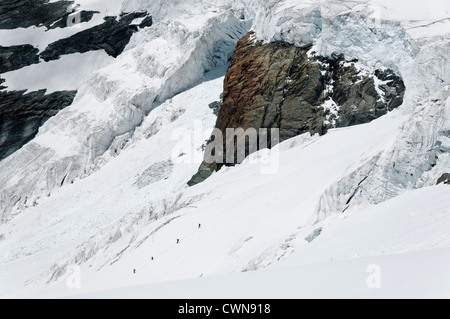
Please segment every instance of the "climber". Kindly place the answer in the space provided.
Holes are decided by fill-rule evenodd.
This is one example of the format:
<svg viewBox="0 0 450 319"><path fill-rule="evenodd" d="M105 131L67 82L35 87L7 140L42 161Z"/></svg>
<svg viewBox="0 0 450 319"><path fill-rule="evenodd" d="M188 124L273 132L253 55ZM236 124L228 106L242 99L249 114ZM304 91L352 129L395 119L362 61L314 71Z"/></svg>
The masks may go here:
<svg viewBox="0 0 450 319"><path fill-rule="evenodd" d="M201 224L199 222L198 228L200 229L201 228Z"/></svg>
<svg viewBox="0 0 450 319"><path fill-rule="evenodd" d="M180 242L179 238L178 240L177 238L177 244L181 243Z"/></svg>
<svg viewBox="0 0 450 319"><path fill-rule="evenodd" d="M133 269L133 274L137 273L136 272L136 269Z"/></svg>

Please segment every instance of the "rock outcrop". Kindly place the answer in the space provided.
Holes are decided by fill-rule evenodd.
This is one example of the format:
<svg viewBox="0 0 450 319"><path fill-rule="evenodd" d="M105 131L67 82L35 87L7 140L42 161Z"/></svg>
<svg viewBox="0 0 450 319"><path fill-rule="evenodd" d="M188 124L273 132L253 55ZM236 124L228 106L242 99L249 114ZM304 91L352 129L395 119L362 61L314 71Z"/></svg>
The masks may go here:
<svg viewBox="0 0 450 319"><path fill-rule="evenodd" d="M46 95L46 90L39 90L41 91L32 92L25 94L25 91L4 92L0 92L0 160L2 160L20 148L32 139L37 134L39 127L43 125L49 118L55 115L62 109L72 104L77 91L66 91L56 92Z"/></svg>
<svg viewBox="0 0 450 319"><path fill-rule="evenodd" d="M31 45L21 45L17 46L6 47L0 46L0 73L3 73L19 69L26 66L33 64L39 63L39 50Z"/></svg>
<svg viewBox="0 0 450 319"><path fill-rule="evenodd" d="M329 129L367 123L402 105L405 88L402 80L390 70L379 70L371 72L361 67L357 61L346 61L343 55L334 55L330 57L315 56L310 47L299 47L283 42L262 43L254 40L254 35L251 31L239 41L227 72L224 83L223 102L220 108L216 125L224 134L223 149L226 150L226 138L225 133L227 128L241 128L245 130L249 128L278 128L280 132L280 142L307 132L314 134L326 134ZM187 183L191 186L201 182L224 165L232 166L237 163L218 163L206 159L212 154L205 154L205 159L196 175Z"/></svg>
<svg viewBox="0 0 450 319"><path fill-rule="evenodd" d="M125 14L118 19L115 17L105 17L105 22L100 25L91 28L80 32L68 38L59 40L49 45L40 55L43 60L48 61L59 59L61 55L66 55L76 53L83 53L102 49L111 56L116 57L122 53L134 32L138 31L139 27L144 28L152 25L152 18L145 12L136 12L134 13ZM134 19L146 17L139 26L131 24Z"/></svg>
<svg viewBox="0 0 450 319"><path fill-rule="evenodd" d="M446 173L444 174L438 179L437 183L438 185L442 183L449 185L450 185L450 173Z"/></svg>
<svg viewBox="0 0 450 319"><path fill-rule="evenodd" d="M4 29L27 28L33 26L45 26L49 29L55 27L66 27L67 25L66 21L70 14L74 12L77 9L73 5L75 1L58 1L48 2L51 0L3 0L0 4L0 29ZM81 11L81 22L86 22L91 20L96 11ZM55 23L59 25L56 26L52 25Z"/></svg>

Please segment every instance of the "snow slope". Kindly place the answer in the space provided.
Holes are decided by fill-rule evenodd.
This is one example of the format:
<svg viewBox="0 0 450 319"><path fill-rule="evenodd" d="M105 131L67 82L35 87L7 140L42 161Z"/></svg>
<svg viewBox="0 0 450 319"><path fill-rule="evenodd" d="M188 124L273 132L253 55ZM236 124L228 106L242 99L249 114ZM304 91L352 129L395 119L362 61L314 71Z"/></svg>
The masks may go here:
<svg viewBox="0 0 450 319"><path fill-rule="evenodd" d="M318 264L304 265L263 270L257 272L236 274L198 279L124 287L116 289L99 291L94 293L82 293L65 295L61 293L40 296L44 298L59 297L64 296L68 298L103 298L184 299L300 299L340 299L345 298L358 299L375 298L384 299L425 298L430 299L443 298L448 299L450 295L448 291L449 279L448 269L449 253L448 249L433 250L389 256L379 256L371 258L350 260ZM367 271L371 265L381 266L381 289L371 289L366 285L370 275Z"/></svg>
<svg viewBox="0 0 450 319"><path fill-rule="evenodd" d="M437 179L449 170L450 103L448 2L434 1L423 11L423 2L349 1L226 1L164 1L112 0L110 10L126 12L145 9L154 15L155 25L135 33L123 54L114 60L93 57L97 65L86 62L86 78L74 77L79 92L73 105L46 122L35 139L0 164L0 297L7 297L325 297L448 297L449 212L446 203L449 192L447 185L435 186ZM392 68L403 76L407 89L404 106L367 125L335 130L322 137L303 135L281 144L278 153L264 150L237 167L220 170L204 183L188 189L185 183L195 173L202 158L201 152L215 118L207 104L219 100L226 65L237 40L251 28L264 41L283 40L300 45L313 42L312 51L321 54L344 53L347 58L356 58L367 68ZM368 265L380 264L384 290L367 289ZM69 290L66 281L73 273L80 266L82 290ZM190 148L180 148L180 135L185 137ZM80 56L70 55L67 61L75 64ZM32 66L52 70L48 63ZM37 77L30 76L29 85L36 85ZM272 174L262 174L272 167Z"/></svg>
<svg viewBox="0 0 450 319"><path fill-rule="evenodd" d="M101 289L89 293L89 285L85 289L84 280L82 276L82 290L57 289L32 297L105 298L222 298L258 298L263 299L286 298L450 298L450 273L447 267L450 263L448 229L450 220L449 209L446 203L449 193L447 187L443 186L412 192L382 204L328 223L324 228L323 234L310 244L304 244L287 260L261 271L144 285L132 273L125 277L123 287L109 290ZM378 268L380 288L370 288L372 270ZM429 233L434 233L435 243L429 242Z"/></svg>
<svg viewBox="0 0 450 319"><path fill-rule="evenodd" d="M296 252L287 260L260 271L229 275L206 276L201 278L158 283L152 283L151 277L153 272L158 271L156 264L164 262L158 258L154 261L145 260L146 265L139 268L135 275L127 266L122 269L125 273L118 272L115 276L102 278L102 272L90 273L88 269L82 269L80 279L81 289L69 289L64 282L27 296L36 298L238 298L448 298L450 281L449 262L449 239L447 233L450 221L449 209L445 202L450 192L445 185L412 192L369 209L332 220L322 226L324 232L310 244L303 240L297 239ZM369 284L373 266L380 268L380 289L370 288ZM234 226L232 220L221 226ZM435 242L430 242L430 233L434 235ZM208 223L203 227L211 228L213 223ZM189 241L195 240L190 236Z"/></svg>
<svg viewBox="0 0 450 319"><path fill-rule="evenodd" d="M170 20L161 21L150 28L145 28L131 40L128 50L106 67L92 74L78 86L78 94L72 106L65 109L42 126L37 137L16 153L0 163L1 195L0 210L3 222L9 219L11 214L19 213L30 202L48 194L63 184L85 176L87 172L96 167L98 158L109 150L115 139L125 134L132 134L136 127L140 125L147 114L156 106L200 81L205 73L225 64L231 56L236 42L248 30L248 22L235 17L231 12L217 13L194 31L190 31L183 25Z"/></svg>

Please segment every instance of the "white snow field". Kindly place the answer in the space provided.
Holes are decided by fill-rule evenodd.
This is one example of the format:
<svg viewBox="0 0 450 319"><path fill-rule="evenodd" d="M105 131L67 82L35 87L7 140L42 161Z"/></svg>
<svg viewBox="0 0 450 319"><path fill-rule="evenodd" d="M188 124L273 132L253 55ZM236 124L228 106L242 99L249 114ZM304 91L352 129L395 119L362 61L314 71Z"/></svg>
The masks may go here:
<svg viewBox="0 0 450 319"><path fill-rule="evenodd" d="M89 292L89 287L83 288L85 278L81 277L83 289L70 291L63 287L48 294L44 293L41 297L98 298L238 298L246 299L251 298L271 299L284 298L431 298L449 298L450 274L449 270L450 258L449 241L447 231L450 222L448 205L445 204L449 194L446 187L434 187L406 194L360 213L356 213L344 218L338 218L326 225L324 233L311 243L298 247L296 252L287 260L261 271L159 283L146 284L136 275L128 274L119 281L131 281L131 284L119 288ZM374 271L379 271L379 288L372 287L372 277ZM429 232L435 233L435 243L429 241ZM142 270L153 271L152 265Z"/></svg>
<svg viewBox="0 0 450 319"><path fill-rule="evenodd" d="M99 24L103 16L145 9L153 15L155 24L136 33L122 55L114 59L101 52L67 55L56 61L39 64L5 74L6 84L17 88L79 89L73 104L45 123L34 140L0 163L0 298L450 298L450 228L449 185L435 185L443 173L450 173L450 5L448 1L284 1L229 0L225 1L144 1L140 0L80 1L82 9L102 11L89 25ZM202 184L189 188L186 184L202 161L202 148L216 119L208 104L220 99L227 63L239 38L251 29L264 42L282 40L299 45L314 43L311 54L344 53L348 59L357 58L365 69L390 68L401 74L407 88L404 105L370 124L334 130L322 137L306 134L284 142L273 151L262 150L237 167L222 169ZM0 31L0 45L32 43L46 46L42 29ZM69 36L71 29L52 31L54 39ZM64 78L66 71L81 62L80 70Z"/></svg>

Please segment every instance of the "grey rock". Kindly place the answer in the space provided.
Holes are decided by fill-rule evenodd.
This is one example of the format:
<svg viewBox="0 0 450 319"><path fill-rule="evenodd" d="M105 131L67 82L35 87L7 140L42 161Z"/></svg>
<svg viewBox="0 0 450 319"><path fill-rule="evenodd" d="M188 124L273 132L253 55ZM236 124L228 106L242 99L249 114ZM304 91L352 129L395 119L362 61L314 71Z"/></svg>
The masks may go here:
<svg viewBox="0 0 450 319"><path fill-rule="evenodd" d="M306 237L305 240L309 243L313 242L318 236L320 236L323 230L323 228L319 228L315 230L312 233Z"/></svg>
<svg viewBox="0 0 450 319"><path fill-rule="evenodd" d="M139 28L151 27L153 24L153 20L152 16L148 16L139 24Z"/></svg>
<svg viewBox="0 0 450 319"><path fill-rule="evenodd" d="M3 73L19 69L26 66L33 64L39 63L39 50L31 45L21 45L17 46L6 47L0 46L0 73Z"/></svg>
<svg viewBox="0 0 450 319"><path fill-rule="evenodd" d="M55 115L62 109L72 104L77 91L66 91L56 92L46 95L46 90L39 90L41 91L32 92L25 94L26 91L0 92L0 160L2 160L19 149L33 138L37 134L39 127L43 125L49 118Z"/></svg>
<svg viewBox="0 0 450 319"><path fill-rule="evenodd" d="M190 187L198 184L204 181L212 175L215 171L219 170L219 165L216 163L209 164L203 161L199 168L197 173L192 177L190 181L187 183Z"/></svg>
<svg viewBox="0 0 450 319"><path fill-rule="evenodd" d="M438 185L442 183L449 185L450 185L450 173L446 173L444 174L438 179L437 184Z"/></svg>
<svg viewBox="0 0 450 319"><path fill-rule="evenodd" d="M380 89L384 92L386 101L388 101L387 108L390 111L402 105L403 103L403 97L405 93L406 88L403 82L399 77L395 75L393 71L389 69L383 71L379 70L375 70L375 76L379 79L383 81L388 81L388 83L380 86Z"/></svg>

